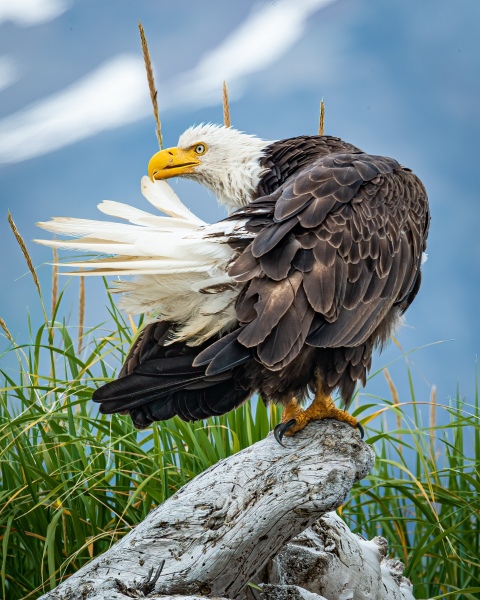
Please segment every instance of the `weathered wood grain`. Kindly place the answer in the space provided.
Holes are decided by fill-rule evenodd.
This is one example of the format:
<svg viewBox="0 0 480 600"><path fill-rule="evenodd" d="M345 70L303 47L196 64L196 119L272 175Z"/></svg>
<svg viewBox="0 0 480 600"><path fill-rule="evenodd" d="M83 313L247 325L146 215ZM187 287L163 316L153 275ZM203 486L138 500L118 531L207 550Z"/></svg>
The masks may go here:
<svg viewBox="0 0 480 600"><path fill-rule="evenodd" d="M265 600L281 600L284 596L284 590L296 587L303 593L312 593L328 600L414 600L411 583L403 576L404 566L400 561L387 559L388 547L385 538L377 537L369 542L352 533L341 518L336 513L328 513L284 546L278 555L272 560L266 573Z"/></svg>
<svg viewBox="0 0 480 600"><path fill-rule="evenodd" d="M264 440L218 463L191 481L166 502L151 512L146 519L107 552L95 559L54 590L42 596L43 600L68 600L76 598L88 598L92 600L139 597L147 593L166 596L179 595L236 598L244 596L245 586L257 572L293 538L309 527L320 517L343 503L353 483L366 475L374 464L373 450L359 438L358 432L344 423L327 420L314 423L292 438L285 438L286 448L280 446L271 434ZM154 587L148 585L148 576L156 572L162 561L166 562Z"/></svg>

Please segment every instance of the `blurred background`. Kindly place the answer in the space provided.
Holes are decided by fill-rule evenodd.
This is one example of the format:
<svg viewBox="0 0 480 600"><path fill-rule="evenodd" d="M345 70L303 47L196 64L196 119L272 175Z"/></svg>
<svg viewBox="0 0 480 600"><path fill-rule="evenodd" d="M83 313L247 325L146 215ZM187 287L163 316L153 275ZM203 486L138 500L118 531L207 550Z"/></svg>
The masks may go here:
<svg viewBox="0 0 480 600"><path fill-rule="evenodd" d="M432 220L422 288L398 337L401 348L393 344L375 361L374 369L396 360L390 371L400 393L400 401L410 400L403 353L431 344L409 356L418 402L428 402L432 383L437 385L439 402L446 403L460 386L460 395L473 400L479 326L478 303L480 248L478 229L478 142L480 130L480 3L476 0L389 0L244 0L237 2L214 0L171 2L152 0L0 0L0 313L18 343L29 341L27 314L38 327L43 317L34 284L7 222L8 209L27 243L49 306L51 251L30 241L45 234L34 223L55 216L102 218L95 205L108 198L150 210L140 193L140 181L151 155L158 149L136 22L141 19L148 39L155 72L165 146L172 146L187 127L199 122L222 122L221 85L224 78L229 86L233 126L270 140L317 132L320 99L326 102L325 133L340 137L371 153L392 156L422 178L430 197ZM225 216L212 195L193 182L173 180L173 187L188 207L210 223ZM89 277L86 288L86 328L108 320L104 284ZM78 279L68 283L65 308L73 331L77 324ZM390 397L384 378L378 375L367 388L369 394ZM8 358L0 355L1 368L14 369ZM0 338L0 353L9 343Z"/></svg>

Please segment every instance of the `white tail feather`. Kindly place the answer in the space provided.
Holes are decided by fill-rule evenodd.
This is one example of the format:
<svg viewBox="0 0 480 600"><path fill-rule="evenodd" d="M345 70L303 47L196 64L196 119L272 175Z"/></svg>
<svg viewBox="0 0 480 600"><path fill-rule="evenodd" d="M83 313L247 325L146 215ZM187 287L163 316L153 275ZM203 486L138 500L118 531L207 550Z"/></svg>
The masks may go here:
<svg viewBox="0 0 480 600"><path fill-rule="evenodd" d="M179 217L189 221L197 223L199 225L206 225L203 221L197 217L182 203L169 184L165 181L158 181L152 182L148 177L144 176L141 181L141 188L143 194L151 204L161 211L173 217Z"/></svg>
<svg viewBox="0 0 480 600"><path fill-rule="evenodd" d="M103 214L129 221L125 223L58 217L48 222L38 223L40 227L53 233L75 237L70 240L34 240L43 245L104 255L91 260L62 263L63 267L83 269L81 271L64 273L86 276L137 275L137 280L116 282L116 291L124 293L119 306L131 314L148 312L153 317L178 323L175 339L188 339L190 344L199 344L221 330L228 328L236 321L234 303L238 292L236 284L226 274L227 267L235 252L225 243L234 230L240 237L252 236L242 228L243 223L230 221L209 226L186 208L165 180L152 182L145 176L141 183L142 192L150 203L169 217L158 216L125 204L113 201L103 201L98 207Z"/></svg>

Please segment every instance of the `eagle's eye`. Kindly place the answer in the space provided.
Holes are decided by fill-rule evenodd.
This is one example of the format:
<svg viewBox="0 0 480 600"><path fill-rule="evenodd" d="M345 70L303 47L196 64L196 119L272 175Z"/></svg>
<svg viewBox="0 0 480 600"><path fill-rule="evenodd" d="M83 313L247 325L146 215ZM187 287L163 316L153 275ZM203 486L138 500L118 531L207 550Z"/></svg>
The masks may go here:
<svg viewBox="0 0 480 600"><path fill-rule="evenodd" d="M202 155L206 152L207 148L205 144L201 143L195 146L194 150L197 155Z"/></svg>

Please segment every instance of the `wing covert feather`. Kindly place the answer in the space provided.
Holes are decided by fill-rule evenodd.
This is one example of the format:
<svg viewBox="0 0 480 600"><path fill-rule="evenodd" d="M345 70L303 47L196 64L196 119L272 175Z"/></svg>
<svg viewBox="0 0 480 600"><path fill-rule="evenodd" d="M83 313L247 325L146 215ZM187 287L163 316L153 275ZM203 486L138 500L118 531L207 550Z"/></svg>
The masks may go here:
<svg viewBox="0 0 480 600"><path fill-rule="evenodd" d="M237 341L254 351L258 360L272 370L280 369L296 357L305 344L326 348L359 346L369 338L393 306L411 293L418 276L421 252L424 248L429 219L426 193L419 179L392 159L353 152L321 156L292 175L273 194L262 196L236 213L236 218L248 217L246 228L258 234L231 265L229 275L244 284L236 308L240 324L244 327Z"/></svg>

